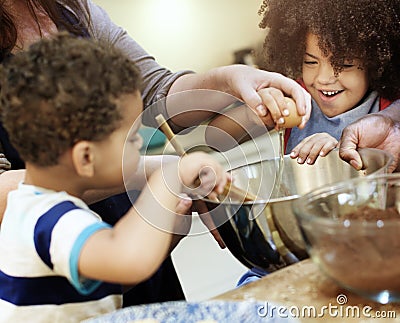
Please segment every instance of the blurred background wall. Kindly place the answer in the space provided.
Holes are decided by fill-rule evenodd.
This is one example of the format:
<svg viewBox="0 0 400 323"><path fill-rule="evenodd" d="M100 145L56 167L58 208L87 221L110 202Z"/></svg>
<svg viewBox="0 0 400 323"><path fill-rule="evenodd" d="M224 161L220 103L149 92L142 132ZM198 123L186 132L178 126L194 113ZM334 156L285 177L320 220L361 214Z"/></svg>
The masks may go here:
<svg viewBox="0 0 400 323"><path fill-rule="evenodd" d="M258 14L258 10L262 2L261 0L93 0L106 10L116 24L123 26L133 38L152 55L156 57L158 62L174 71L182 69L191 69L201 73L215 66L225 65L233 63L235 58L234 52L249 48L261 47L265 31L259 28L258 24L261 19Z"/></svg>

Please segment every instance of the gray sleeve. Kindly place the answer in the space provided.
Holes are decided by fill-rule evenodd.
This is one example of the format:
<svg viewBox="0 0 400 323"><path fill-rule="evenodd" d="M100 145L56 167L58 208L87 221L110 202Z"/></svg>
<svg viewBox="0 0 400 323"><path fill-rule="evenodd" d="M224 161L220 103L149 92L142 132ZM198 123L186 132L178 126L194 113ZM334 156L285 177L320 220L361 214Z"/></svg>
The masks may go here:
<svg viewBox="0 0 400 323"><path fill-rule="evenodd" d="M154 117L159 113L163 113L166 118L168 118L166 111L164 110L165 104L160 104L154 105L154 103L165 97L174 81L181 76L192 72L187 70L174 73L158 64L153 57L146 52L136 41L132 39L124 29L112 22L106 11L94 3L90 0L87 0L87 6L89 11L91 22L89 29L89 33L93 38L108 41L119 48L131 58L140 71L143 81L142 95L144 103L143 123L150 126L157 127ZM146 108L152 105L151 109Z"/></svg>

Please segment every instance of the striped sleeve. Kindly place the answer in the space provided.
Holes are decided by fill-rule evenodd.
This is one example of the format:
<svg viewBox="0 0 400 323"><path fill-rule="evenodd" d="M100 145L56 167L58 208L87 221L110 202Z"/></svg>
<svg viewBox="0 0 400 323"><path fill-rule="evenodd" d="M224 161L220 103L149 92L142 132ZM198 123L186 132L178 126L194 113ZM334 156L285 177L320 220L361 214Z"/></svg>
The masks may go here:
<svg viewBox="0 0 400 323"><path fill-rule="evenodd" d="M57 204L50 209L39 218L34 229L34 244L37 253L44 263L58 275L66 277L72 284L78 292L85 295L94 291L102 282L85 279L80 276L78 270L78 264L80 252L87 239L96 231L111 227L103 222L90 211L80 208L70 201L64 201Z"/></svg>

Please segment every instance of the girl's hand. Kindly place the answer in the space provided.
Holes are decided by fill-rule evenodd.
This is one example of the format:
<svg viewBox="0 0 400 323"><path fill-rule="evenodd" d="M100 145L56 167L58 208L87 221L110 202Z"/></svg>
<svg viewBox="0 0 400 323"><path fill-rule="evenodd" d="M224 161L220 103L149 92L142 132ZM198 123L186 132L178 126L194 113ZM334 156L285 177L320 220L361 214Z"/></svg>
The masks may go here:
<svg viewBox="0 0 400 323"><path fill-rule="evenodd" d="M0 174L6 171L11 169L11 163L6 159L4 154L2 153L0 153Z"/></svg>
<svg viewBox="0 0 400 323"><path fill-rule="evenodd" d="M290 154L291 159L297 158L297 162L300 164L306 163L310 165L314 164L318 156L325 156L338 145L338 141L327 133L317 133L304 139L294 148Z"/></svg>

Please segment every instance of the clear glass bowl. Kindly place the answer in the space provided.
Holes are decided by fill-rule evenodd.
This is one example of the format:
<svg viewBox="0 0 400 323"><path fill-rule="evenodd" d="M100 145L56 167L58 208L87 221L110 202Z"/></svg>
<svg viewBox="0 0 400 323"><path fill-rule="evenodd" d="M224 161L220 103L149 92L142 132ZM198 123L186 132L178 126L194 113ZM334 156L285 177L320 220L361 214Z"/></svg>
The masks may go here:
<svg viewBox="0 0 400 323"><path fill-rule="evenodd" d="M400 173L395 174L373 175L360 178L353 179L322 187L303 196L293 202L293 209L308 251L313 260L317 263L322 271L346 289L362 296L384 304L400 301Z"/></svg>

